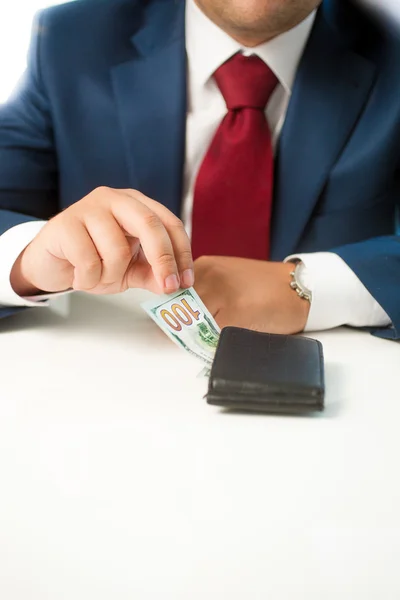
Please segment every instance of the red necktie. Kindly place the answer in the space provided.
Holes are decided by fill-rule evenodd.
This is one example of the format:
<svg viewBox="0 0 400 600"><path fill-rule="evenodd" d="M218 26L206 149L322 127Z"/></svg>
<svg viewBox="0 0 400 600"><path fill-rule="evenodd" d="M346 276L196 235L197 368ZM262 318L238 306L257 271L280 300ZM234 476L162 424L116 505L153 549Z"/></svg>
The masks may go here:
<svg viewBox="0 0 400 600"><path fill-rule="evenodd" d="M201 165L195 185L193 212L192 245L194 259L202 255L215 255L232 256L264 260L269 258L270 233L273 193L273 152L269 128L265 115L265 108L277 84L277 78L263 61L257 56L246 57L237 53L214 73L214 77L227 105L228 112L220 125Z"/></svg>

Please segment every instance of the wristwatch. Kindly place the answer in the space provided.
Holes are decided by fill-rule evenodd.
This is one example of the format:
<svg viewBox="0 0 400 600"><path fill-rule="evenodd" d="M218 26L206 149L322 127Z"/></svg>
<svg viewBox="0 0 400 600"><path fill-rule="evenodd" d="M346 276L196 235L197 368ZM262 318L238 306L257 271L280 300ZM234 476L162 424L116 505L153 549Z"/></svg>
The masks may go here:
<svg viewBox="0 0 400 600"><path fill-rule="evenodd" d="M290 285L293 290L295 290L299 297L304 299L311 303L312 299L312 293L311 286L308 279L308 272L306 267L304 263L300 260L296 261L291 261L295 265L294 269L290 274L292 278Z"/></svg>

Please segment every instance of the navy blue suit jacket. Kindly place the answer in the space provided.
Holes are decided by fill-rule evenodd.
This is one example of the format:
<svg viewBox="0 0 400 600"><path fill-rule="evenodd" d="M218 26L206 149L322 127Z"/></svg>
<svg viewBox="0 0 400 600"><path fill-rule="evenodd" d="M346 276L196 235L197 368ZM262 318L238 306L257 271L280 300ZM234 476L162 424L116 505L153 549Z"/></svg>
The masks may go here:
<svg viewBox="0 0 400 600"><path fill-rule="evenodd" d="M36 20L26 75L13 98L0 109L0 234L14 225L32 218L48 218L101 185L119 188L134 188L163 203L179 216L182 197L186 110L186 70L184 0L82 0L44 10ZM377 22L373 22L349 0L324 0L299 67L277 154L272 246L272 260L279 260L294 252L334 251L342 257L390 316L395 327L376 332L383 337L400 338L400 239L396 234L396 210L400 202L400 40Z"/></svg>

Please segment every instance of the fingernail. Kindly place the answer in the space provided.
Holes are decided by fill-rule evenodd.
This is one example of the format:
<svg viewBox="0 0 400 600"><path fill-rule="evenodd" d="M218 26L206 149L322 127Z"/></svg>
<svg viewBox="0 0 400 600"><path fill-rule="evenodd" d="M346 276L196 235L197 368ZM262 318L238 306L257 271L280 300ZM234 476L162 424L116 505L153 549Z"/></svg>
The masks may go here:
<svg viewBox="0 0 400 600"><path fill-rule="evenodd" d="M194 283L194 273L193 269L188 269L182 272L182 278L183 284L187 287L192 287Z"/></svg>
<svg viewBox="0 0 400 600"><path fill-rule="evenodd" d="M169 275L165 280L165 289L170 290L178 290L179 288L179 280L176 274L172 275Z"/></svg>

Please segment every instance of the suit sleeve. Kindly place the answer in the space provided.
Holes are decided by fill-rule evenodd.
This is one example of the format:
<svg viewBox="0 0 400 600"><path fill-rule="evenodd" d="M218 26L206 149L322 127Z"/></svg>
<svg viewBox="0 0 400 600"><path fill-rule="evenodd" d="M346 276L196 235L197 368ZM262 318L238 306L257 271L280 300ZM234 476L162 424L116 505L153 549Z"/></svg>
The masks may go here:
<svg viewBox="0 0 400 600"><path fill-rule="evenodd" d="M46 220L58 212L58 182L56 153L54 144L50 103L46 95L45 86L41 73L41 42L46 32L44 18L45 12L36 16L34 23L26 71L9 101L0 106L0 236L16 225L37 219ZM13 309L0 308L0 318L12 313Z"/></svg>
<svg viewBox="0 0 400 600"><path fill-rule="evenodd" d="M336 248L332 250L345 261L390 318L392 325L387 328L369 328L373 334L386 339L400 340L400 235L393 235L376 238L369 240Z"/></svg>

